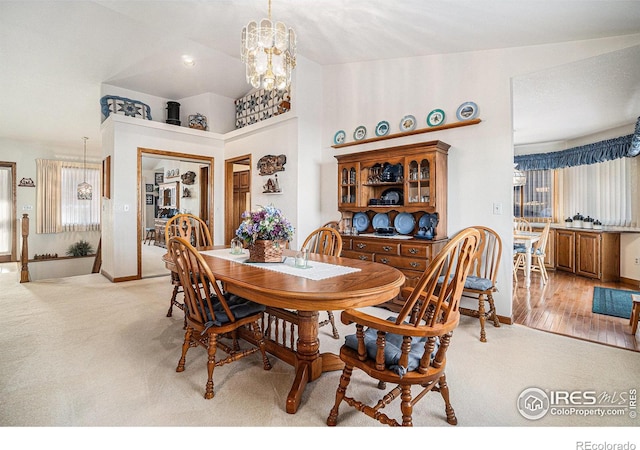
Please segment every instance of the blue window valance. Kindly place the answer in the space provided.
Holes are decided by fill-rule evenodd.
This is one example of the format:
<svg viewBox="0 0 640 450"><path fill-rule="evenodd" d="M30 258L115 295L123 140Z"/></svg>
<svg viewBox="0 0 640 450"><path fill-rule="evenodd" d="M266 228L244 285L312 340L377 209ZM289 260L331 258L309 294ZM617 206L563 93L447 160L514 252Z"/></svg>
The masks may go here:
<svg viewBox="0 0 640 450"><path fill-rule="evenodd" d="M544 170L553 169L598 163L625 157L632 157L640 154L640 118L639 117L636 125L634 134L619 137L556 152L515 156L514 160L519 170Z"/></svg>

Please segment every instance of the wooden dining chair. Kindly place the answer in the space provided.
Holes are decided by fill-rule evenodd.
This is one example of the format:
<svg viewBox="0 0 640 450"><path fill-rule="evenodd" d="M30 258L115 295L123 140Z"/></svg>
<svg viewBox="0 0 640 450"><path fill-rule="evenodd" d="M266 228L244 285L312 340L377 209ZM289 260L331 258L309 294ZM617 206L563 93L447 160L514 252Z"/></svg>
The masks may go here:
<svg viewBox="0 0 640 450"><path fill-rule="evenodd" d="M550 223L548 220L541 234L539 240L534 243L531 249L531 273L536 272L540 273L541 279L544 285L548 282L548 274L546 270L545 263L547 245L550 231ZM516 252L514 264L514 272L517 282L517 273L519 270L526 271L526 247Z"/></svg>
<svg viewBox="0 0 640 450"><path fill-rule="evenodd" d="M313 231L305 240L302 246L302 250L308 249L312 253L333 256L340 256L342 249L342 239L340 234L336 228L323 226ZM332 326L332 337L339 340L339 333L335 324L335 319L332 311L326 311L328 316L326 320L319 321L319 328L329 324Z"/></svg>
<svg viewBox="0 0 640 450"><path fill-rule="evenodd" d="M446 419L449 424L456 425L457 419L449 398L449 388L446 381L445 372L447 361L446 354L450 345L452 334L459 322L459 302L480 238L480 232L474 228L467 228L458 233L433 259L420 278L414 288L408 288L405 303L397 316L385 320L355 309L349 309L342 312L341 319L344 324L356 323L356 334L345 337L345 343L340 350L340 358L345 364L336 393L336 399L327 419L327 425L336 426L340 407L343 402L383 424L413 426L412 414L415 404L431 391L440 392L445 404ZM378 381L378 388L385 389L387 381L397 385L376 403L361 401L346 395L354 368L361 370L370 377ZM400 408L402 417L400 421L380 411L399 397L401 401ZM412 387L419 389L418 395L413 396ZM367 393L363 393L364 398L374 398Z"/></svg>
<svg viewBox="0 0 640 450"><path fill-rule="evenodd" d="M521 217L514 217L514 231L526 231L531 232L532 228L531 224L528 220Z"/></svg>
<svg viewBox="0 0 640 450"><path fill-rule="evenodd" d="M198 249L212 245L212 238L209 229L204 221L195 215L189 214L179 214L169 219L165 226L165 242L168 243L171 237L177 236L187 239L190 244ZM173 286L173 290L170 300L170 305L166 316L171 318L174 305L180 309L184 311L184 304L178 301L177 297L181 290L181 282L176 272L171 272L171 282Z"/></svg>
<svg viewBox="0 0 640 450"><path fill-rule="evenodd" d="M205 260L186 238L174 236L168 242L169 252L174 263L184 292L185 312L187 323L182 352L176 371L181 372L185 370L186 356L188 349L199 345L207 348L207 370L208 374L204 398L209 399L214 397L213 371L215 367L236 361L258 351L262 352L263 368L270 371L271 365L266 354L264 339L260 326L265 306L248 300L233 294L223 293ZM258 346L240 350L236 332L242 327L247 328ZM217 349L221 349L228 354L223 358L216 358ZM223 339L232 339L230 344L225 343Z"/></svg>
<svg viewBox="0 0 640 450"><path fill-rule="evenodd" d="M474 226L480 233L480 241L468 275L465 281L463 292L464 297L477 298L478 304L477 310L465 308L465 313L469 312L472 316L480 318L480 342L486 342L485 321L488 319L493 321L494 327L500 327L492 293L497 291L496 280L500 264L502 249L502 241L500 237L493 229L483 226ZM488 310L484 305L488 302Z"/></svg>
<svg viewBox="0 0 640 450"><path fill-rule="evenodd" d="M514 228L514 232L523 231L527 232L531 232L532 228L531 223L527 220L521 217L514 217L514 223L513 221ZM518 252L524 251L525 247L524 244L515 243L513 249L513 258L514 268L513 273L514 281L517 281L517 275L516 264Z"/></svg>

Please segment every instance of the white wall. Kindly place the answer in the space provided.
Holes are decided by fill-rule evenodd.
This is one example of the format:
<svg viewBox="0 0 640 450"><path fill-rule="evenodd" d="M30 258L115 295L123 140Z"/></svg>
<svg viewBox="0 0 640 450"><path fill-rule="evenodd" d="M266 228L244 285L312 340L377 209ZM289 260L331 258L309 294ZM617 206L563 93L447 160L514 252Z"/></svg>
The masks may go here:
<svg viewBox="0 0 640 450"><path fill-rule="evenodd" d="M103 260L102 271L112 278L120 278L135 277L138 271L137 264L137 255L140 243L137 236L139 203L137 176L138 164L137 160L138 148L143 148L210 157L215 158L212 176L216 180L224 180L224 167L223 140L219 134L180 127L112 114L102 125L103 148L104 156L112 155L112 197L103 203ZM223 188L216 188L214 192L214 244L222 243L224 223L223 209L224 205ZM217 181L216 186L223 186Z"/></svg>
<svg viewBox="0 0 640 450"><path fill-rule="evenodd" d="M512 290L511 274L512 244L512 164L513 158L511 77L616 50L637 43L640 36L636 36L521 48L347 64L324 67L323 155L322 195L328 199L323 208L328 214L337 210L336 178L336 162L333 155L438 139L449 144L449 184L448 235L452 236L464 227L481 224L495 229L503 238L503 261L498 279L499 292L495 295L499 315L511 316ZM361 124L368 128L367 137L374 136L375 125L382 120L388 120L393 132L397 132L400 119L407 114L414 114L421 128L426 127L426 116L432 109L439 108L445 110L447 123L456 122L456 108L465 101L474 101L478 106L481 123L473 126L405 137L392 140L350 147L336 151L330 147L335 133L342 128L350 141L354 129ZM494 201L502 204L504 213L500 216L491 213Z"/></svg>

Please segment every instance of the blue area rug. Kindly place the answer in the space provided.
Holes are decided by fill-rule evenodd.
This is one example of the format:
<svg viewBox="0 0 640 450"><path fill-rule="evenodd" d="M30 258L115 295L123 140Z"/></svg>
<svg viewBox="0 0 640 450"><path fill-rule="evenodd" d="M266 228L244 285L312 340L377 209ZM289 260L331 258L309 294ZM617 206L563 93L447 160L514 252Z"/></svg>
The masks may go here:
<svg viewBox="0 0 640 450"><path fill-rule="evenodd" d="M632 305L632 294L636 294L640 295L640 292L598 287L594 287L592 312L611 316L629 319L631 315Z"/></svg>

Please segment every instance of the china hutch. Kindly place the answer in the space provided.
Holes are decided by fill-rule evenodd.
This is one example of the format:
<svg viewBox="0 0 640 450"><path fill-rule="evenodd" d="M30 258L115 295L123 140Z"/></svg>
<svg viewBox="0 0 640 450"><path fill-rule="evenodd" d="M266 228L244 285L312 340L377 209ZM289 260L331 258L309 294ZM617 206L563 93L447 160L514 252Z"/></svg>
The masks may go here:
<svg viewBox="0 0 640 450"><path fill-rule="evenodd" d="M447 243L447 161L449 145L441 141L431 141L382 149L334 156L338 161L338 208L342 216L343 256L388 264L401 270L407 278L406 286L413 286L431 260ZM356 229L357 235L350 231Z"/></svg>

